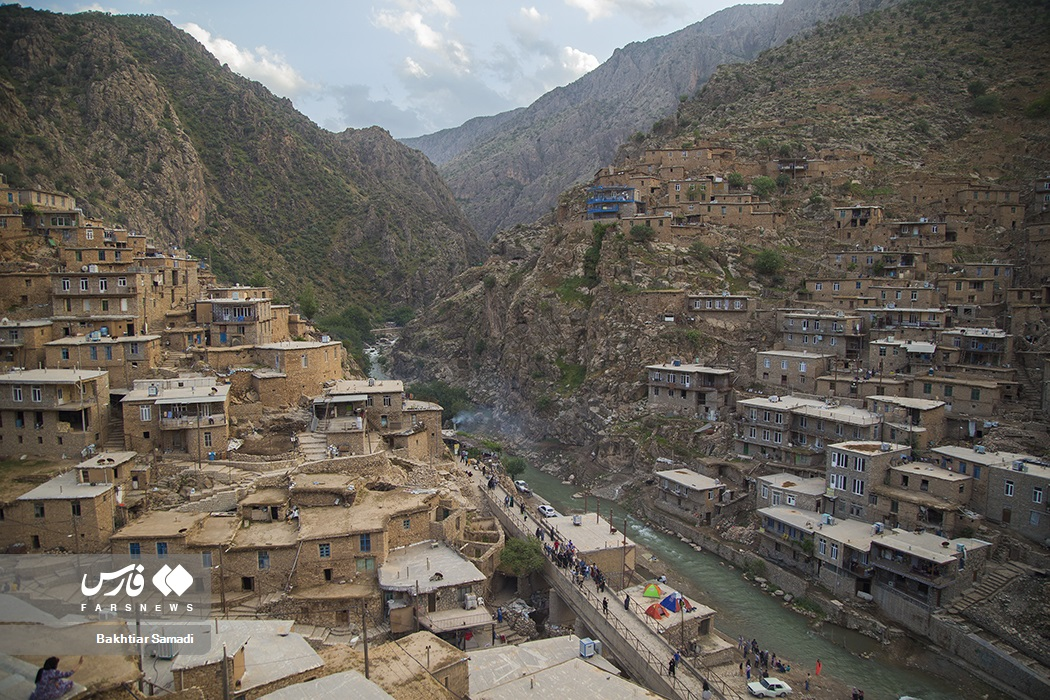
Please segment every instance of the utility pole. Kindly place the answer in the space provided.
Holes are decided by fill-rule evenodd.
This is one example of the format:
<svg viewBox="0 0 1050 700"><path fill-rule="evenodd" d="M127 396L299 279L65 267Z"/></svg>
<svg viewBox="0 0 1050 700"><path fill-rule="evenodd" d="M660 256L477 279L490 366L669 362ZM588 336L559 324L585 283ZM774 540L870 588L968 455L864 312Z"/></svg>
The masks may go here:
<svg viewBox="0 0 1050 700"><path fill-rule="evenodd" d="M364 646L364 656L365 678L369 679L370 668L369 667L368 641L367 632L367 602L362 602L362 634ZM429 657L429 646L428 648L428 659Z"/></svg>
<svg viewBox="0 0 1050 700"><path fill-rule="evenodd" d="M230 681L228 673L227 656L227 648L225 643L222 644L222 682L223 700L230 700Z"/></svg>
<svg viewBox="0 0 1050 700"><path fill-rule="evenodd" d="M224 552L224 548L220 544L219 551L219 559L220 599L223 617L228 618L225 590L225 585Z"/></svg>
<svg viewBox="0 0 1050 700"><path fill-rule="evenodd" d="M623 589L627 589L626 570L626 539L627 519L625 515L623 520L622 545L622 562L621 585Z"/></svg>

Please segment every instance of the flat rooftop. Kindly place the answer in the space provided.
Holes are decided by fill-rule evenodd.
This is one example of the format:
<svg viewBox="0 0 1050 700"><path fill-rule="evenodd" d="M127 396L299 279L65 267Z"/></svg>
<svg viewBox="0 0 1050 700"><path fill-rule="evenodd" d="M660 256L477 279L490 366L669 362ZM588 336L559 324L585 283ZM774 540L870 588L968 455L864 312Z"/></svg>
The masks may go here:
<svg viewBox="0 0 1050 700"><path fill-rule="evenodd" d="M439 411L444 410L442 406L436 403L417 400L405 400L403 406L403 410L407 412L416 411Z"/></svg>
<svg viewBox="0 0 1050 700"><path fill-rule="evenodd" d="M90 499L94 498L114 489L114 483L99 483L94 485L87 483L78 483L76 471L67 471L34 488L16 499L22 501Z"/></svg>
<svg viewBox="0 0 1050 700"><path fill-rule="evenodd" d="M33 369L31 370L12 370L4 374L0 374L0 383L11 384L29 383L50 384L70 384L85 381L96 380L107 375L107 371L89 370L59 369Z"/></svg>
<svg viewBox="0 0 1050 700"><path fill-rule="evenodd" d="M554 528L561 540L567 542L571 541L578 551L583 554L602 551L620 549L624 547L624 532L614 528L606 519L591 513L580 514L581 525L573 525L573 515L565 515L544 519L545 524ZM636 544L628 537L626 543L626 548L633 548Z"/></svg>
<svg viewBox="0 0 1050 700"><path fill-rule="evenodd" d="M232 549L252 549L262 547L291 547L297 545L299 541L299 533L295 521L287 521L261 522L252 522L249 527L236 528L233 538Z"/></svg>
<svg viewBox="0 0 1050 700"><path fill-rule="evenodd" d="M527 683L529 678L548 670L579 659L581 663L592 666L602 673L618 675L618 669L600 655L584 659L579 657L580 638L574 635L537 640L516 645L471 650L469 658L469 697L527 697L536 692L536 686L519 688L514 684L523 680ZM582 689L575 683L569 683L564 693L556 692L549 697L594 697L594 686ZM601 698L624 698L603 682L601 686ZM574 666L570 667L581 671L577 678L593 683L590 675ZM550 678L539 686L549 688L555 679ZM521 695L513 696L509 691L520 691ZM640 697L659 697L652 695ZM555 685L559 690L562 685Z"/></svg>
<svg viewBox="0 0 1050 700"><path fill-rule="evenodd" d="M270 505L281 505L288 502L289 494L288 490L280 488L262 488L248 495L239 501L239 505L243 506Z"/></svg>
<svg viewBox="0 0 1050 700"><path fill-rule="evenodd" d="M976 452L972 447L952 446L934 447L933 452L954 461L1004 469L1014 471L1016 462L1023 462L1027 472L1050 479L1050 464L1038 457L1029 454L987 450L983 453Z"/></svg>
<svg viewBox="0 0 1050 700"><path fill-rule="evenodd" d="M875 538L872 542L906 554L914 555L941 564L952 562L956 560L958 553L956 545L961 544L968 550L972 551L983 547L990 546L990 543L972 538L958 538L949 540L929 532L916 533L899 529L895 529ZM878 564L877 559L872 562Z"/></svg>
<svg viewBox="0 0 1050 700"><path fill-rule="evenodd" d="M76 469L107 468L113 468L123 464L135 458L138 453L133 451L117 451L113 452L102 452L76 465Z"/></svg>
<svg viewBox="0 0 1050 700"><path fill-rule="evenodd" d="M435 491L418 492L403 490L384 492L363 490L358 493L352 506L305 507L300 509L300 535L303 540L383 531L391 518L429 509L429 502Z"/></svg>
<svg viewBox="0 0 1050 700"><path fill-rule="evenodd" d="M827 446L828 449L836 449L847 450L869 454L884 452L892 452L903 451L910 452L911 448L909 446L892 443L886 443L875 441L848 441L844 442L836 443ZM889 449L883 450L882 445L887 445Z"/></svg>
<svg viewBox="0 0 1050 700"><path fill-rule="evenodd" d="M86 335L63 337L44 344L50 346L102 345L120 343L142 343L160 340L161 335L147 335L125 336L116 337L110 336L101 336L96 339Z"/></svg>
<svg viewBox="0 0 1050 700"><path fill-rule="evenodd" d="M678 469L668 470L656 472L655 476L686 486L691 489L699 491L714 489L724 485L718 481L688 469L680 468Z"/></svg>
<svg viewBox="0 0 1050 700"><path fill-rule="evenodd" d="M225 546L230 544L241 523L241 518L231 515L209 515L197 528L186 533L186 544L197 546Z"/></svg>
<svg viewBox="0 0 1050 700"><path fill-rule="evenodd" d="M818 496L823 494L827 488L826 480L818 477L810 478L801 478L792 474L784 472L766 476L757 476L756 480L767 484L772 487L795 493Z"/></svg>
<svg viewBox="0 0 1050 700"><path fill-rule="evenodd" d="M718 368L697 364L657 364L647 366L646 370L663 371L676 371L680 372L722 375L732 374L736 370L725 368Z"/></svg>
<svg viewBox="0 0 1050 700"><path fill-rule="evenodd" d="M348 492L354 491L354 478L345 474L331 473L305 474L300 473L292 476L291 483L289 489L292 493L331 492L335 491Z"/></svg>
<svg viewBox="0 0 1050 700"><path fill-rule="evenodd" d="M469 585L486 580L486 576L470 562L444 543L427 541L390 550L385 563L378 570L379 587L384 590L425 593L433 592L443 588Z"/></svg>
<svg viewBox="0 0 1050 700"><path fill-rule="evenodd" d="M257 345L256 348L260 349L269 350L288 351L314 349L341 345L340 341L331 341L327 342L313 341L284 341Z"/></svg>
<svg viewBox="0 0 1050 700"><path fill-rule="evenodd" d="M884 396L870 396L867 398L873 402L883 402L897 405L902 407L919 409L920 410L931 410L946 405L943 401L902 397Z"/></svg>
<svg viewBox="0 0 1050 700"><path fill-rule="evenodd" d="M768 350L755 353L759 356L766 356L764 355L796 359L823 359L834 358L836 355L812 353L806 351L784 350Z"/></svg>
<svg viewBox="0 0 1050 700"><path fill-rule="evenodd" d="M150 388L139 388L136 381L136 388L128 393L122 401L126 402L145 401L154 401L157 405L187 403L225 403L231 386L226 384L214 385L176 387L172 388L159 387L154 394L150 394Z"/></svg>
<svg viewBox="0 0 1050 700"><path fill-rule="evenodd" d="M337 380L333 386L326 390L326 394L361 394L390 393L403 393L405 384L400 380Z"/></svg>
<svg viewBox="0 0 1050 700"><path fill-rule="evenodd" d="M306 697L315 700L344 700L349 697L358 700L392 700L393 696L355 670L348 670L298 684L290 685L260 697L258 700L301 700Z"/></svg>
<svg viewBox="0 0 1050 700"><path fill-rule="evenodd" d="M116 532L111 539L162 538L177 538L186 534L209 516L203 513L185 513L174 511L149 511Z"/></svg>

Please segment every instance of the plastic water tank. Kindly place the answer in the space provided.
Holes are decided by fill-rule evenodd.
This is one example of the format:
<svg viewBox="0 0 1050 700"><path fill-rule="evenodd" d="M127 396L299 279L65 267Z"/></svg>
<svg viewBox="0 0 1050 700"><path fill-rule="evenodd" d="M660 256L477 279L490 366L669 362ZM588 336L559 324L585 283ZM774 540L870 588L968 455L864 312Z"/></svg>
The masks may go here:
<svg viewBox="0 0 1050 700"><path fill-rule="evenodd" d="M593 640L589 638L584 638L580 640L580 657L589 658L595 656L595 645Z"/></svg>

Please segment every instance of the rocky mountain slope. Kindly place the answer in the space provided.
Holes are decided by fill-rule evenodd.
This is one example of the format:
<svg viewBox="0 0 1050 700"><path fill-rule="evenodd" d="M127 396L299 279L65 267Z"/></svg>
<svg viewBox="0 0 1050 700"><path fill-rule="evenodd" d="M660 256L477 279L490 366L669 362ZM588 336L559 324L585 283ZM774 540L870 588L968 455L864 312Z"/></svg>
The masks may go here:
<svg viewBox="0 0 1050 700"><path fill-rule="evenodd" d="M682 95L691 95L720 64L749 60L813 24L847 13L860 14L890 5L896 0L787 0L779 5L741 5L726 9L680 31L619 49L601 66L567 86L550 91L527 108L487 118L474 119L457 128L404 141L425 153L436 163L474 226L486 238L508 225L531 222L550 211L560 192L574 184L589 179L598 168L611 161L619 144L673 113Z"/></svg>
<svg viewBox="0 0 1050 700"><path fill-rule="evenodd" d="M222 278L244 282L259 272L289 300L310 280L323 307L335 312L349 301L388 307L427 302L442 281L480 259L481 245L430 162L377 128L333 134L320 129L283 99L221 66L200 44L159 16L55 15L7 5L0 10L0 165L12 184L52 188L71 193L86 212L183 246L209 260Z"/></svg>
<svg viewBox="0 0 1050 700"><path fill-rule="evenodd" d="M913 2L868 15L829 22L749 63L721 67L695 99L688 100L660 130L621 148L618 165L636 159L645 148L685 148L705 143L736 148L736 169L757 174L779 150L814 157L822 149L841 149L866 156L838 177L783 187L773 198L785 221L772 228L709 226L696 236L668 242L646 240L624 225L600 232L585 217L586 191L581 187L562 193L553 223L508 229L493 239L490 260L455 279L452 294L432 304L409 328L396 349L395 366L402 376L434 378L468 386L477 402L493 407L495 429L528 428L529 433L628 457L640 434L659 450L661 428L644 418L643 366L674 357L736 367L745 386L754 367L754 349L772 345L773 329L761 314L742 327L664 321L661 296L680 289L693 293L747 292L769 309L792 302L802 277L828 272L825 253L832 245L831 207L865 203L883 205L889 220L937 213L918 211L904 192L913 183L957 179L1014 186L1030 194L1032 179L1050 171L1050 124L1045 116L1050 98L1048 20L1045 3L1028 0ZM990 257L1020 256L1018 232L990 227L979 236ZM764 250L776 250L786 263L776 275L756 271L756 261ZM689 445L706 450L692 422L684 421Z"/></svg>

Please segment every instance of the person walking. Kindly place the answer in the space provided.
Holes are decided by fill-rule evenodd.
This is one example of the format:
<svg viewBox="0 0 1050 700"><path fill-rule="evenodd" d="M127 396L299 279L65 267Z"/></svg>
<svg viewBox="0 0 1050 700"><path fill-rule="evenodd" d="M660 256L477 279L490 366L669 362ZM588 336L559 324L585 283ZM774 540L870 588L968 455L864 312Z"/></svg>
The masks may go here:
<svg viewBox="0 0 1050 700"><path fill-rule="evenodd" d="M810 686L810 680L811 674L807 672L807 675L805 681L805 692L809 692Z"/></svg>
<svg viewBox="0 0 1050 700"><path fill-rule="evenodd" d="M751 672L752 668L749 660L745 668L745 673L746 681L750 681L751 676Z"/></svg>
<svg viewBox="0 0 1050 700"><path fill-rule="evenodd" d="M675 672L676 662L673 656L668 663L668 673L671 678L675 677Z"/></svg>
<svg viewBox="0 0 1050 700"><path fill-rule="evenodd" d="M703 700L712 700L713 695L708 682L704 681L703 683L701 699Z"/></svg>
<svg viewBox="0 0 1050 700"><path fill-rule="evenodd" d="M629 594L625 596L624 603L624 608L625 610L629 610L630 604L630 598Z"/></svg>
<svg viewBox="0 0 1050 700"><path fill-rule="evenodd" d="M602 605L604 614L607 618L608 615L609 609L608 599L607 597L603 597Z"/></svg>

